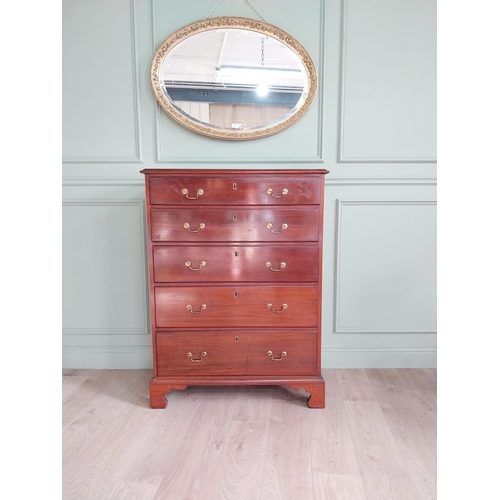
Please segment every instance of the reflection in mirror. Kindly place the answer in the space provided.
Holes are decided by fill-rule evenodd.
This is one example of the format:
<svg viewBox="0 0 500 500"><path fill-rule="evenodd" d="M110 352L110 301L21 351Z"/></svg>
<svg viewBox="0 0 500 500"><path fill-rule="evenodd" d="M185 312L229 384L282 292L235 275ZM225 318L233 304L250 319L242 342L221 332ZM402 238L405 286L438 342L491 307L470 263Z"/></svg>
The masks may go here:
<svg viewBox="0 0 500 500"><path fill-rule="evenodd" d="M315 95L317 81L313 63L304 48L288 34L270 24L242 18L214 18L189 25L168 37L156 52L151 69L152 84L157 100L165 111L178 122L196 132L216 138L238 140L253 139L275 134L295 123L309 107Z"/></svg>

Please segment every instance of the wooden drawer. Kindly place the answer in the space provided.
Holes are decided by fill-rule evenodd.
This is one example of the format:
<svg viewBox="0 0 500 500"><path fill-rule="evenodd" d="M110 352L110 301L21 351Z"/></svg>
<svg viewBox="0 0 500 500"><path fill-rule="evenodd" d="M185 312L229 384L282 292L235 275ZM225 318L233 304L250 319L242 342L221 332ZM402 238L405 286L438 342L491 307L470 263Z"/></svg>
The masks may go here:
<svg viewBox="0 0 500 500"><path fill-rule="evenodd" d="M317 246L267 246L257 245L255 246L154 246L153 253L155 282L172 282L176 283L187 282L245 282L260 281L281 282L286 281L297 282L308 281L313 282L318 280L318 260L319 250Z"/></svg>
<svg viewBox="0 0 500 500"><path fill-rule="evenodd" d="M149 177L150 204L162 204L189 205L282 205L320 204L320 177L288 177L241 178L236 176L219 177L201 176L194 177L181 177L177 176L169 177Z"/></svg>
<svg viewBox="0 0 500 500"><path fill-rule="evenodd" d="M212 242L221 241L267 241L276 243L283 242L318 241L319 227L319 208L275 208L271 209L251 207L236 207L230 208L151 209L151 237L153 242L170 241L200 242L205 241Z"/></svg>
<svg viewBox="0 0 500 500"><path fill-rule="evenodd" d="M232 375L236 376L257 375L283 376L288 375L314 375L317 371L317 331L298 332L269 331L263 332L183 332L157 333L157 363L159 376L169 376Z"/></svg>
<svg viewBox="0 0 500 500"><path fill-rule="evenodd" d="M282 328L287 327L318 327L318 287L306 287L242 286L229 286L155 287L156 315L156 328L192 328L237 327L241 328L264 327Z"/></svg>

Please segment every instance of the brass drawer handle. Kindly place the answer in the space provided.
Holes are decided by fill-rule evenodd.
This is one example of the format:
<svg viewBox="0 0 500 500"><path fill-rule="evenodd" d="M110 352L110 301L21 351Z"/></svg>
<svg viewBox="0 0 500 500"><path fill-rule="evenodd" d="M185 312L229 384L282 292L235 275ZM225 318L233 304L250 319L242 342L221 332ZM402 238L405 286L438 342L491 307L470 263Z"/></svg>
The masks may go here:
<svg viewBox="0 0 500 500"><path fill-rule="evenodd" d="M282 313L288 307L286 303L283 304L281 309L279 310L277 310L273 309L273 306L270 302L267 306L267 308L271 310L274 313Z"/></svg>
<svg viewBox="0 0 500 500"><path fill-rule="evenodd" d="M286 263L285 262L281 262L280 264L280 268L278 269L274 269L272 266L271 262L266 262L266 267L268 267L271 271L278 272L285 268L286 267Z"/></svg>
<svg viewBox="0 0 500 500"><path fill-rule="evenodd" d="M189 269L193 271L197 271L201 269L202 267L206 266L206 262L205 261L201 261L200 263L200 267L196 268L191 267L191 263L192 264L190 261L186 261L185 264L185 266L189 268Z"/></svg>
<svg viewBox="0 0 500 500"><path fill-rule="evenodd" d="M198 228L199 229L195 230L190 229L190 224L186 222L186 223L182 226L190 232L194 233L198 232L206 227L204 223L200 223Z"/></svg>
<svg viewBox="0 0 500 500"><path fill-rule="evenodd" d="M207 352L203 351L202 353L201 351L200 357L199 359L195 359L193 358L193 354L190 352L187 353L187 357L194 363L198 363L202 362L202 359L207 356Z"/></svg>
<svg viewBox="0 0 500 500"><path fill-rule="evenodd" d="M203 309L204 311L207 307L206 304L202 304L200 309L199 311L195 311L193 310L193 306L190 304L189 304L185 307L193 314L200 314Z"/></svg>
<svg viewBox="0 0 500 500"><path fill-rule="evenodd" d="M274 234L279 234L281 233L288 228L288 224L284 223L281 227L281 231L274 231L273 229L273 225L272 223L268 223L266 227Z"/></svg>
<svg viewBox="0 0 500 500"><path fill-rule="evenodd" d="M198 198L200 196L204 194L204 193L203 189L198 189L195 197L190 197L188 194L188 189L184 188L181 192L185 195L187 199L194 200Z"/></svg>
<svg viewBox="0 0 500 500"><path fill-rule="evenodd" d="M275 358L273 357L273 353L272 351L268 351L267 354L273 361L281 361L286 355L287 357L287 352L285 351L282 352L279 358Z"/></svg>
<svg viewBox="0 0 500 500"><path fill-rule="evenodd" d="M276 196L273 194L273 190L272 188L268 188L267 190L267 194L271 195L272 197L277 199L281 198L285 195L288 194L288 190L289 189L285 188L281 191L281 196Z"/></svg>

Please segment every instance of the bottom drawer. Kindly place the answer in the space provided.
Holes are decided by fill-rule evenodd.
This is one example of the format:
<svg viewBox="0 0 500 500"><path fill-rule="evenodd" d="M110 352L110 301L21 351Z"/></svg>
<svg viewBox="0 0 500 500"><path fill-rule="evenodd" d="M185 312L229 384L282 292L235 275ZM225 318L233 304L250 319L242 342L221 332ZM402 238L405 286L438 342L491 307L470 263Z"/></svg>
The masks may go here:
<svg viewBox="0 0 500 500"><path fill-rule="evenodd" d="M279 332L271 331L249 332L205 332L178 332L158 333L156 358L158 376L221 376L225 375L244 376L260 376L315 375L319 369L317 354L318 336L316 331L296 332Z"/></svg>

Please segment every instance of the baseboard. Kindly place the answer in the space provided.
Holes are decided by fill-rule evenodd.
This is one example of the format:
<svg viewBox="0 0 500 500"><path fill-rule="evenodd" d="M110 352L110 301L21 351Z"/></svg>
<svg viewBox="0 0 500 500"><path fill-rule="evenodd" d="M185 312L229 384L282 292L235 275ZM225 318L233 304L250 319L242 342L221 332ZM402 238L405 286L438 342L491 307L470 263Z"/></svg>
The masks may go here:
<svg viewBox="0 0 500 500"><path fill-rule="evenodd" d="M63 347L62 354L62 369L152 369L153 365L152 360L152 351L151 347Z"/></svg>
<svg viewBox="0 0 500 500"><path fill-rule="evenodd" d="M341 346L335 347L325 346L322 350L322 368L437 368L437 351L436 346ZM152 369L152 349L145 347L64 347L62 357L62 368L69 369Z"/></svg>
<svg viewBox="0 0 500 500"><path fill-rule="evenodd" d="M342 346L328 347L324 346L322 350L322 368L433 368L437 368L437 346Z"/></svg>

